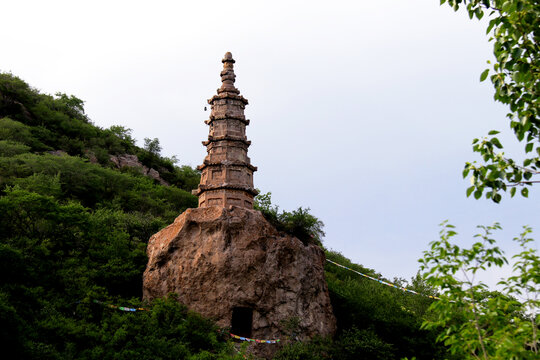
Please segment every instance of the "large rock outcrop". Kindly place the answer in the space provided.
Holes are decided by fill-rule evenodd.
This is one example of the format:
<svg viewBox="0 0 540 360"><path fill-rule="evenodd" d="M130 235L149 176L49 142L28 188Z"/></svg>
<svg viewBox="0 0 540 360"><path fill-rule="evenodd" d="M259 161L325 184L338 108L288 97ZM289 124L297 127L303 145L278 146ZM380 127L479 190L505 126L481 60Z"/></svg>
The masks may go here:
<svg viewBox="0 0 540 360"><path fill-rule="evenodd" d="M124 154L122 155L110 155L110 161L119 169L126 167L131 167L140 169L143 175L145 175L159 182L162 185L167 186L171 185L162 179L159 172L153 168L149 168L141 163L136 155L128 154Z"/></svg>
<svg viewBox="0 0 540 360"><path fill-rule="evenodd" d="M143 285L144 299L151 299L165 296L170 292L177 293L179 301L195 311L215 320L220 326L230 327L241 336L263 339L283 338L291 324L297 324L295 334L302 340L318 335L332 335L336 326L324 274L324 252L316 245L305 245L295 237L279 233L258 211L232 206L226 208L215 206L187 210L170 225L151 237L147 250L149 260L144 276Z"/></svg>

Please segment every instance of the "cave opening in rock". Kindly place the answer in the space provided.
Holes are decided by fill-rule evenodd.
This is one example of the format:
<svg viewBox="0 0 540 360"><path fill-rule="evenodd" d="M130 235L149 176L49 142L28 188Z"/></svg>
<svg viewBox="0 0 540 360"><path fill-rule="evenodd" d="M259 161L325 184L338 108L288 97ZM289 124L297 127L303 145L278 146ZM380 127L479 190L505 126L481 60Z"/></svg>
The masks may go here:
<svg viewBox="0 0 540 360"><path fill-rule="evenodd" d="M231 332L236 335L244 337L251 337L252 333L252 329L253 311L251 308L241 307L233 308L232 314L231 325Z"/></svg>

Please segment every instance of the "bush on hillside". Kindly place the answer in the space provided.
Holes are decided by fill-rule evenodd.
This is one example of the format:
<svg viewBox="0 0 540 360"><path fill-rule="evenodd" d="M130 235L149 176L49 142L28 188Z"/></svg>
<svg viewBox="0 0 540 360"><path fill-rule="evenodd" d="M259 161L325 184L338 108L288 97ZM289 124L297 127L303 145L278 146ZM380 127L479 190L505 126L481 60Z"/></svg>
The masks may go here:
<svg viewBox="0 0 540 360"><path fill-rule="evenodd" d="M271 204L271 193L269 192L264 194L260 194L255 197L254 208L262 212L266 219L279 230L294 236L300 240L306 245L311 243L322 247L322 239L325 234L323 230L324 223L313 215L309 213L310 209L304 209L301 207L291 212L284 211L280 212L279 207Z"/></svg>

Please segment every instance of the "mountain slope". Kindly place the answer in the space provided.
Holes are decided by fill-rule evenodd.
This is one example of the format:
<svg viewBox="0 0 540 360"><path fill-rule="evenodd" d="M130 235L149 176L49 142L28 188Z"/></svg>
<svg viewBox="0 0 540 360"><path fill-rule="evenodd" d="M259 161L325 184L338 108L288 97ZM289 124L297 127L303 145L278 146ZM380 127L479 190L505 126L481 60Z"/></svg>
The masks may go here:
<svg viewBox="0 0 540 360"><path fill-rule="evenodd" d="M233 350L230 338L210 321L190 312L172 297L144 305L141 301L142 275L146 265L146 244L150 236L166 225L187 208L197 207L197 199L190 192L199 182L199 173L188 166L177 167L173 160L160 156L155 146L137 148L128 129L118 125L105 129L97 128L84 113L83 102L75 97L61 94L54 96L42 94L11 74L0 74L0 346L8 358L37 359L244 359L243 355ZM295 319L291 319L281 339L285 346L277 359L390 359L415 356L419 359L441 358L446 349L435 344L434 334L419 329L431 300L386 287L331 264L327 264L326 276L339 329L336 339L318 339L304 344L295 342ZM292 233L303 241L321 243L323 223L304 209L279 213L278 208L271 205L269 195L262 195L259 203L278 229ZM374 271L354 264L338 253L326 251L329 259L375 277L381 277ZM414 290L431 292L418 278L413 282ZM138 311L121 311L112 304L134 308L145 307ZM156 138L148 143L156 145Z"/></svg>

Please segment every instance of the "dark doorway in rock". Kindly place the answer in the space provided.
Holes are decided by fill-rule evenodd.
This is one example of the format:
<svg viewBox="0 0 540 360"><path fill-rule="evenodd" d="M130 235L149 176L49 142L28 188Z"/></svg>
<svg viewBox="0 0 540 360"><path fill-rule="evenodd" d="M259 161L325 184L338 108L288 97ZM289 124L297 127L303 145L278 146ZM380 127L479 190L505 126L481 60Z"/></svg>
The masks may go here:
<svg viewBox="0 0 540 360"><path fill-rule="evenodd" d="M237 307L233 309L232 313L231 326L231 332L236 335L244 337L251 337L252 333L253 310L250 308L241 307Z"/></svg>

